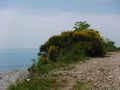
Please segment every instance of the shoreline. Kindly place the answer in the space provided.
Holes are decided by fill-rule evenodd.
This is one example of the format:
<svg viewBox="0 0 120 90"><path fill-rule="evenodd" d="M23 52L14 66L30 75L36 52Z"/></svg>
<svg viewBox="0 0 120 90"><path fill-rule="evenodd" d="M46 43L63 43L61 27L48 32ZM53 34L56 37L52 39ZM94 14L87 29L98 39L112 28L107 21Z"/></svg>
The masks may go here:
<svg viewBox="0 0 120 90"><path fill-rule="evenodd" d="M26 67L24 68L18 69L6 71L4 72L0 72L0 75L4 75L9 73L22 71L25 70L26 70L30 67Z"/></svg>
<svg viewBox="0 0 120 90"><path fill-rule="evenodd" d="M60 69L53 70L52 74L56 73L54 74L59 73L57 74L61 73L61 76L58 78L61 79L66 78L66 80L71 80L66 87L63 88L59 90L69 90L66 88L70 88L70 89L76 84L75 82L83 80L93 81L92 86L90 86L94 88L98 87L99 89L100 90L106 90L106 88L111 89L116 89L118 90L120 87L120 68L119 70L120 64L120 52L111 52L107 54L109 55L108 56L101 58L92 58L88 60L84 63L81 64L81 63L74 64L75 68L71 69L72 70L65 71L61 69L59 70ZM27 69L23 69L21 70L17 70L9 72L4 74L0 74L0 90L6 90L9 84L14 83L17 81L15 80L23 81L21 80L27 79L27 77L29 73Z"/></svg>
<svg viewBox="0 0 120 90"><path fill-rule="evenodd" d="M15 83L17 79L18 80L21 81L25 79L26 77L27 79L27 76L29 73L27 69L23 69L21 70L17 70L11 71L6 73L0 74L0 90L6 90L7 86L12 83Z"/></svg>

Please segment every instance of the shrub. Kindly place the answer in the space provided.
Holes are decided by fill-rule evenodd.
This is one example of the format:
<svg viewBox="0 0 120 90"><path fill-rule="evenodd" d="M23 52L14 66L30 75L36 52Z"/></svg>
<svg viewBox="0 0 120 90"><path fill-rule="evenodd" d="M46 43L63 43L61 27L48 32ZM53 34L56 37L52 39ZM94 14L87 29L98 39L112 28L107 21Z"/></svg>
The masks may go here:
<svg viewBox="0 0 120 90"><path fill-rule="evenodd" d="M33 64L32 65L32 66L28 68L29 74L29 78L32 78L33 77L35 72L36 72L36 69L37 63L35 59L32 59Z"/></svg>
<svg viewBox="0 0 120 90"><path fill-rule="evenodd" d="M56 62L59 57L59 60L62 56L62 59L66 60L69 59L67 60L74 59L72 60L80 59L76 57L82 57L82 55L87 56L97 57L98 56L104 56L105 52L103 46L104 48L104 42L101 36L98 31L92 30L94 29L88 29L90 30L74 31L69 31L61 33L61 35L56 35L51 37L45 44L40 47L40 49L43 53L43 51L47 53L48 55L49 60L54 61Z"/></svg>
<svg viewBox="0 0 120 90"><path fill-rule="evenodd" d="M52 89L56 89L61 86L59 84L62 84L60 83L57 85L56 83L56 79L52 78L44 77L43 79L42 76L40 80L35 80L31 82L24 81L22 82L18 82L18 81L14 84L8 85L10 86L6 89L9 90L49 90L50 88Z"/></svg>
<svg viewBox="0 0 120 90"><path fill-rule="evenodd" d="M76 44L74 48L66 49L63 51L65 53L61 55L60 54L59 59L60 61L69 63L69 62L82 60L88 57L85 56L85 54L84 49L83 49L81 44Z"/></svg>
<svg viewBox="0 0 120 90"><path fill-rule="evenodd" d="M96 57L100 56L100 57L105 55L105 51L104 50L103 45L100 40L96 39L97 38L93 38L92 41L87 43L85 47L85 54L88 56Z"/></svg>
<svg viewBox="0 0 120 90"><path fill-rule="evenodd" d="M48 50L49 59L52 61L56 62L57 60L56 61L57 55L57 47L56 47L53 45L51 45Z"/></svg>
<svg viewBox="0 0 120 90"><path fill-rule="evenodd" d="M43 56L39 58L38 63L42 64L46 64L50 61L49 60L47 56Z"/></svg>
<svg viewBox="0 0 120 90"><path fill-rule="evenodd" d="M108 52L117 50L117 48L114 44L116 43L112 41L111 41L108 39L106 39L104 45L104 47L105 51L109 51Z"/></svg>

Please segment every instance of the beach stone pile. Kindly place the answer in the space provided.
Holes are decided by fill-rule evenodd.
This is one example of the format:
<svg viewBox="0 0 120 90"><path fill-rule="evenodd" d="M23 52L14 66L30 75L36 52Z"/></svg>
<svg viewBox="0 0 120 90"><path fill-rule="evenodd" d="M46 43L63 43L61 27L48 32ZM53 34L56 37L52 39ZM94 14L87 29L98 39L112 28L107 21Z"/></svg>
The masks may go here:
<svg viewBox="0 0 120 90"><path fill-rule="evenodd" d="M24 70L16 71L12 71L5 74L0 74L0 90L6 90L6 89L8 85L16 82L16 80L22 81L23 80L26 78L27 78L28 72L26 69Z"/></svg>

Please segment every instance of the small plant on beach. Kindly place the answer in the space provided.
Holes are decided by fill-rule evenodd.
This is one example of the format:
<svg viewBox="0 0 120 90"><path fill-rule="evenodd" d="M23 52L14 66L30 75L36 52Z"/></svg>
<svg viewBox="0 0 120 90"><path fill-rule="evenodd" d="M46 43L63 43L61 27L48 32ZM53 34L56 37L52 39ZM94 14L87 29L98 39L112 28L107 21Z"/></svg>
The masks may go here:
<svg viewBox="0 0 120 90"><path fill-rule="evenodd" d="M57 90L59 89L57 88L64 87L67 82L66 80L62 80L58 82L59 81L55 78L49 77L41 77L40 79L36 79L28 82L29 81L24 80L26 81L20 82L18 81L14 84L8 85L10 86L6 89L9 90Z"/></svg>

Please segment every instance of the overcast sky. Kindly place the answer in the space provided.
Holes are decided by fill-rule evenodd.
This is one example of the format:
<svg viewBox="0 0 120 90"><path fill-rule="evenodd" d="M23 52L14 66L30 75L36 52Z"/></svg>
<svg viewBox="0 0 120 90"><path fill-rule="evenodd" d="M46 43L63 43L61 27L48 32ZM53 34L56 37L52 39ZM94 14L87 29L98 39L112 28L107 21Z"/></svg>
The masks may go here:
<svg viewBox="0 0 120 90"><path fill-rule="evenodd" d="M103 37L115 41L117 46L120 46L120 0L0 0L0 48L39 48L39 46L45 42L51 36L55 34L59 34L63 31L72 30L75 22L80 21L86 21L92 26L89 28L92 28L100 32Z"/></svg>

